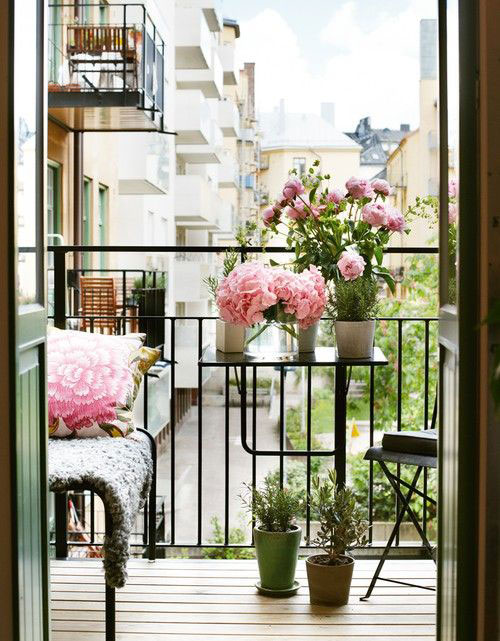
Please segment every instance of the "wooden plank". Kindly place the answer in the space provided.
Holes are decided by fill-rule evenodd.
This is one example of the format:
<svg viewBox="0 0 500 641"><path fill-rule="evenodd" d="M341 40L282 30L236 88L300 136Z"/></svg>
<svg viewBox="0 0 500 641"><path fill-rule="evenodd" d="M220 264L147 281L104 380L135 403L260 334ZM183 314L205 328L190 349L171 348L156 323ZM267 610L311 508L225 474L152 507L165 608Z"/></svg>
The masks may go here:
<svg viewBox="0 0 500 641"><path fill-rule="evenodd" d="M245 594L216 594L211 591L204 593L181 594L177 593L158 593L154 595L154 601L158 603L172 603L245 604L270 604L270 598L260 595L255 591ZM395 604L404 606L408 605L429 604L434 605L436 598L434 593L428 591L418 590L411 594L399 595L395 594L381 595L377 590L366 604ZM152 595L142 592L130 592L126 589L117 591L116 596L118 603L152 602ZM71 591L71 600L81 601L104 600L104 587L99 591ZM287 599L287 603L296 603L309 604L309 595L300 593L291 599ZM65 600L69 598L69 591L65 588L63 591L51 591L53 599ZM356 603L356 598L350 601Z"/></svg>
<svg viewBox="0 0 500 641"><path fill-rule="evenodd" d="M404 615L408 610L399 605L389 604L374 604L370 601L366 602L360 602L338 607L312 605L308 603L301 603L291 599L277 599L273 601L267 600L260 603L230 603L196 602L186 603L129 601L119 600L117 604L117 611L130 611L132 602L134 612L189 613L211 613L215 612L232 613L255 613L259 614L274 613L289 613L296 614L307 613L330 614L334 613L343 614L364 614L369 613L370 616ZM64 600L62 595L61 600L52 598L52 611L65 610L73 611L77 609L83 611L104 610L104 599L89 601ZM435 610L434 604L430 602L429 604L419 604L411 603L411 614L433 614Z"/></svg>
<svg viewBox="0 0 500 641"><path fill-rule="evenodd" d="M189 613L189 617L184 613L177 613L152 611L138 612L133 608L122 609L117 612L117 621L129 623L151 622L158 623L186 623L188 617L190 624L204 624L208 625L221 624L243 625L252 624L287 624L300 626L313 624L320 626L328 626L342 624L369 625L387 625L387 618L382 619L371 614L344 614L336 612L331 609L329 613L248 613L244 612L228 613L219 611L208 613ZM104 621L104 609L90 611L77 609L71 610L52 609L52 621L68 621L99 622ZM432 625L435 618L431 615L407 614L401 613L390 615L391 625L408 625L419 624Z"/></svg>
<svg viewBox="0 0 500 641"><path fill-rule="evenodd" d="M196 635L161 634L149 635L151 634L122 633L118 630L117 637L117 641L200 641L200 636ZM230 638L236 641L276 641L276 636L270 636L266 634L257 636L253 635L241 634L237 632ZM73 641L103 641L103 632L87 632L80 632L77 636L73 637ZM399 636L397 641L429 641L434 638L434 634L422 636L406 635ZM368 639L378 641L383 641L386 636L373 635L369 637L356 635L348 637L348 641L368 641ZM294 641L324 641L326 636L309 635L296 637L295 636ZM68 641L67 632L60 632L56 631L52 633L52 641ZM208 641L219 641L220 637L205 632L202 638ZM329 641L347 641L344 635L340 636L335 634L328 637ZM229 638L226 635L225 640Z"/></svg>

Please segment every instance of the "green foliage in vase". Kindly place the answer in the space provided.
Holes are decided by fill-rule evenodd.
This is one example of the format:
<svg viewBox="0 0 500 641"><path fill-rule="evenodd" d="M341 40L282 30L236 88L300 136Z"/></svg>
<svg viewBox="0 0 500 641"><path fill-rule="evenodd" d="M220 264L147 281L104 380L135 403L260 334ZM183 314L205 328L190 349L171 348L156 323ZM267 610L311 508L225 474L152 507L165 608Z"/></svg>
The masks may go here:
<svg viewBox="0 0 500 641"><path fill-rule="evenodd" d="M330 469L327 476L322 479L317 476L312 479L312 485L311 506L315 517L320 523L320 528L316 537L311 542L314 546L322 549L328 557L328 564L335 565L339 563L339 557L345 554L348 549L357 546L363 546L367 544L367 525L363 511L358 505L353 491L348 487L339 488L336 483L335 471Z"/></svg>
<svg viewBox="0 0 500 641"><path fill-rule="evenodd" d="M348 281L341 279L337 280L331 292L327 312L329 316L338 321L364 321L373 319L377 316L379 309L379 289L376 281L371 277L364 276L353 280Z"/></svg>
<svg viewBox="0 0 500 641"><path fill-rule="evenodd" d="M243 506L260 529L269 532L286 532L291 530L300 511L302 499L289 489L280 487L279 479L267 476L259 489L245 483L246 492L240 496Z"/></svg>
<svg viewBox="0 0 500 641"><path fill-rule="evenodd" d="M224 256L222 272L222 276L225 277L231 273L238 263L239 253L232 249L226 251ZM217 293L217 289L219 284L219 278L216 276L209 276L203 280L213 300L215 301Z"/></svg>

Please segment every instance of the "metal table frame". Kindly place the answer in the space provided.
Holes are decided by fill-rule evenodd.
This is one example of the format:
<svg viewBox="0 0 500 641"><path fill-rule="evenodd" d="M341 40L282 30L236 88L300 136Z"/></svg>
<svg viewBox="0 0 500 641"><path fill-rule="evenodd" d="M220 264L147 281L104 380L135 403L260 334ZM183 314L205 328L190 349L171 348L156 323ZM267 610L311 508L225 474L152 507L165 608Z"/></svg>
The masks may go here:
<svg viewBox="0 0 500 641"><path fill-rule="evenodd" d="M346 444L348 380L347 369L354 366L383 366L388 364L388 360L379 348L375 347L371 358L361 359L342 359L338 357L336 349L332 347L317 347L315 352L299 353L293 360L278 360L270 358L263 360L248 357L242 353L224 353L208 347L199 360L199 379L201 383L201 368L206 367L241 368L241 443L244 450L254 456L274 456L278 457L291 456L311 457L316 456L335 456L335 469L339 486L345 485L346 477ZM336 369L334 394L335 400L334 432L335 446L333 450L285 450L282 442L279 450L258 450L248 444L247 439L247 382L246 373L247 367L279 367L283 384L285 367L297 367L330 366ZM198 392L198 408L202 408L202 387L199 383ZM198 411L198 430L202 433L202 412ZM311 394L307 394L307 403L311 404ZM283 416L284 407L280 407ZM283 402L284 393L280 396Z"/></svg>

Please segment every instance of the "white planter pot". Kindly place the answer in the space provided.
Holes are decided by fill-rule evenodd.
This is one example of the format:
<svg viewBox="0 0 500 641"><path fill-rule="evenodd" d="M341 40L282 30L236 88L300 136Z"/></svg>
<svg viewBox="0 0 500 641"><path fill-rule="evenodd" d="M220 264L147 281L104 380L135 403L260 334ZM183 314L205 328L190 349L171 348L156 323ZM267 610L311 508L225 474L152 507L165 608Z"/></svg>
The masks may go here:
<svg viewBox="0 0 500 641"><path fill-rule="evenodd" d="M365 321L335 321L335 328L337 347L337 351L340 358L355 359L368 358L372 356L373 351L375 327L375 320L369 320Z"/></svg>
<svg viewBox="0 0 500 641"><path fill-rule="evenodd" d="M238 353L243 352L245 337L245 327L225 322L221 319L217 319L216 324L216 349L225 353Z"/></svg>
<svg viewBox="0 0 500 641"><path fill-rule="evenodd" d="M299 329L299 337L298 341L299 347L299 352L314 352L316 345L318 331L319 325L319 321L318 321L306 329Z"/></svg>

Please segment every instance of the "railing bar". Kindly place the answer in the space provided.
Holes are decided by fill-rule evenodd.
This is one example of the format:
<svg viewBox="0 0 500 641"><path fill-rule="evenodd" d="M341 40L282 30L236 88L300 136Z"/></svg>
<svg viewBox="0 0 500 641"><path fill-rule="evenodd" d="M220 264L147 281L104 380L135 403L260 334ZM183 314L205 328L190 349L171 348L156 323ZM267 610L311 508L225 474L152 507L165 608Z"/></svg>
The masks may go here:
<svg viewBox="0 0 500 641"><path fill-rule="evenodd" d="M229 545L229 484L230 480L229 471L229 451L230 437L229 428L230 424L229 405L230 400L229 367L225 367L225 411L224 415L225 425L225 464L224 487L224 544Z"/></svg>
<svg viewBox="0 0 500 641"><path fill-rule="evenodd" d="M369 489L368 504L369 520L368 518L369 526L368 535L370 544L373 544L373 514L374 510L373 501L374 471L374 463L371 459L369 462ZM369 434L369 444L371 448L374 443L374 380L375 366L370 366L370 391L369 389L370 398Z"/></svg>
<svg viewBox="0 0 500 641"><path fill-rule="evenodd" d="M284 396L285 378L285 371L283 365L280 368L280 408L279 431L279 444L280 452L284 451L285 439L285 418L284 414L285 408ZM280 454L279 469L279 475L280 487L283 488L284 480L284 458L283 454Z"/></svg>
<svg viewBox="0 0 500 641"><path fill-rule="evenodd" d="M253 381L252 388L252 449L255 451L257 444L257 415L256 411L257 395L257 367L253 365L252 372ZM256 489L257 473L257 458L254 452L252 455L252 488ZM253 541L253 529L255 526L255 519L252 514L252 543Z"/></svg>
<svg viewBox="0 0 500 641"><path fill-rule="evenodd" d="M402 356L403 346L403 321L398 318L398 341L397 360L398 364L397 379L397 432L401 431L402 427L402 368L403 360ZM396 494L396 518L400 511L400 503L399 496ZM398 527L395 540L395 545L399 546L399 529ZM397 477L400 478L401 468L400 464L397 464ZM397 482L399 489L399 479Z"/></svg>
<svg viewBox="0 0 500 641"><path fill-rule="evenodd" d="M311 423L312 409L312 385L311 366L307 366L307 375L306 416L306 449L310 452L312 449L312 427ZM311 510L311 456L306 457L306 536L305 541L310 544L310 532Z"/></svg>
<svg viewBox="0 0 500 641"><path fill-rule="evenodd" d="M170 339L171 343L170 349L171 367L170 376L171 374L171 388L170 411L170 475L171 527L170 544L175 545L175 515L176 467L176 441L175 437L176 427L176 390L175 383L176 365L175 360L176 356L175 343L176 339L175 324L175 319L171 319L171 335Z"/></svg>
<svg viewBox="0 0 500 641"><path fill-rule="evenodd" d="M90 543L92 546L95 542L95 495L92 490L90 493L90 530L91 534L90 536L91 540Z"/></svg>
<svg viewBox="0 0 500 641"><path fill-rule="evenodd" d="M122 310L124 318L123 320L122 329L123 334L126 334L126 318L125 318L127 314L126 301L126 277L127 271L123 269L122 274Z"/></svg>
<svg viewBox="0 0 500 641"><path fill-rule="evenodd" d="M424 364L424 430L428 430L429 394L429 347L430 340L429 329L429 321L425 321L425 353L424 357L425 361ZM425 535L427 536L427 510L428 508L427 501L424 497L423 502L422 527ZM424 467L423 482L423 492L424 496L427 496L428 486L428 469Z"/></svg>
<svg viewBox="0 0 500 641"><path fill-rule="evenodd" d="M202 367L198 365L198 422L197 445L198 449L197 470L197 493L198 499L197 503L198 537L198 543L202 544L202 477L203 453L202 451L203 443L202 439L203 435L203 410L202 406L203 402L202 397ZM199 318L198 325L198 359L201 359L203 348L203 328L202 326L203 320Z"/></svg>

